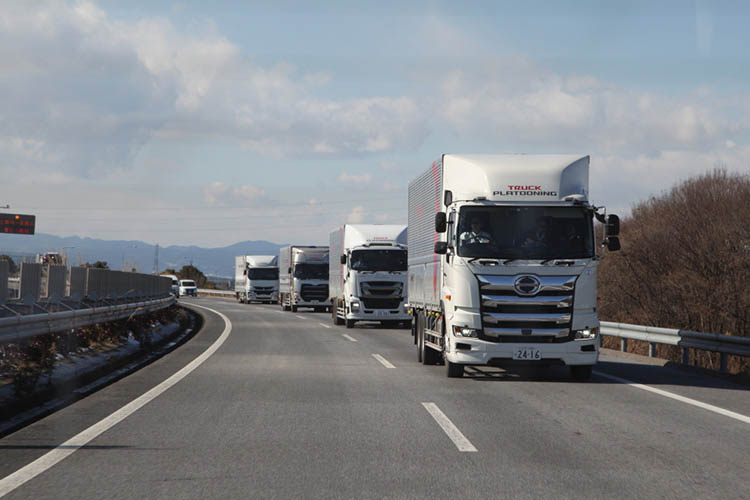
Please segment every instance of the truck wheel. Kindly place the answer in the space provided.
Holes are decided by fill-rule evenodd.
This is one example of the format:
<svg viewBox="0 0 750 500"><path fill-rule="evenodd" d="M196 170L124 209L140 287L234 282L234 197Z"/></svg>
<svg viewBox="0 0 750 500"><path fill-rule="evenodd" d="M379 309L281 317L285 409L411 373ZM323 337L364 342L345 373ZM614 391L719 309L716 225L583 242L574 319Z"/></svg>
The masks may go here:
<svg viewBox="0 0 750 500"><path fill-rule="evenodd" d="M575 365L570 367L571 376L577 381L587 381L591 378L593 366L591 365Z"/></svg>
<svg viewBox="0 0 750 500"><path fill-rule="evenodd" d="M346 319L345 322L346 329L347 328L353 328L353 327L356 322L355 320Z"/></svg>
<svg viewBox="0 0 750 500"><path fill-rule="evenodd" d="M292 305L290 306L291 312L297 312L298 308L296 305Z"/></svg>
<svg viewBox="0 0 750 500"><path fill-rule="evenodd" d="M452 378L459 378L463 376L464 372L464 365L452 363L445 358L446 373L447 377Z"/></svg>
<svg viewBox="0 0 750 500"><path fill-rule="evenodd" d="M416 346L417 342L417 321L416 316L412 316L412 320L410 323L411 330L411 334L413 338L413 342Z"/></svg>

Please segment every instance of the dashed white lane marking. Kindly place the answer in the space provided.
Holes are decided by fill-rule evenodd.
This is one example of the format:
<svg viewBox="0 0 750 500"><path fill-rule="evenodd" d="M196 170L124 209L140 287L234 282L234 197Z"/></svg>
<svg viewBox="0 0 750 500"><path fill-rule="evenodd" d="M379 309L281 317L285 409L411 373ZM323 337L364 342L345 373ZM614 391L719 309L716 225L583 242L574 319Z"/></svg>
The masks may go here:
<svg viewBox="0 0 750 500"><path fill-rule="evenodd" d="M435 403L429 402L422 402L422 404L429 413L461 452L476 452L478 451L473 445L461 432L453 423L439 408Z"/></svg>
<svg viewBox="0 0 750 500"><path fill-rule="evenodd" d="M332 328L328 325L323 323L319 323L319 325L325 328Z"/></svg>
<svg viewBox="0 0 750 500"><path fill-rule="evenodd" d="M297 318L302 319L308 319L307 317L299 315L295 315Z"/></svg>
<svg viewBox="0 0 750 500"><path fill-rule="evenodd" d="M222 313L210 308L194 304L190 305L206 309L219 315L225 321L225 327L221 335L209 348L183 368L153 388L97 423L91 426L44 455L13 473L0 480L0 498L6 495L30 480L49 469L67 457L153 400L173 386L197 368L221 347L232 331L231 321Z"/></svg>
<svg viewBox="0 0 750 500"><path fill-rule="evenodd" d="M352 342L357 342L357 340L349 335L347 334L342 334L343 337Z"/></svg>
<svg viewBox="0 0 750 500"><path fill-rule="evenodd" d="M373 357L377 360L384 366L387 368L393 369L396 367L392 364L382 356L378 354L372 354Z"/></svg>
<svg viewBox="0 0 750 500"><path fill-rule="evenodd" d="M625 384L635 388L641 389L650 392L685 403L713 412L750 424L750 417L728 410L696 400L682 396L666 391L641 384L622 378L597 371L592 372L598 376Z"/></svg>

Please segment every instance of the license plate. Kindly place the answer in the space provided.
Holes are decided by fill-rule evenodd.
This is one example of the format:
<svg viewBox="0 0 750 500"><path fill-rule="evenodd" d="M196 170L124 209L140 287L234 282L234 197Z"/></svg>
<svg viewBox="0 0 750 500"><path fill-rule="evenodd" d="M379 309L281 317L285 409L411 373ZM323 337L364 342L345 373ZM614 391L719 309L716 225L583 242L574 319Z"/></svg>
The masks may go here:
<svg viewBox="0 0 750 500"><path fill-rule="evenodd" d="M542 354L540 350L536 348L530 347L522 347L514 349L512 356L512 360L542 360Z"/></svg>
<svg viewBox="0 0 750 500"><path fill-rule="evenodd" d="M377 310L376 313L377 316L382 316L387 315L387 311L381 310Z"/></svg>

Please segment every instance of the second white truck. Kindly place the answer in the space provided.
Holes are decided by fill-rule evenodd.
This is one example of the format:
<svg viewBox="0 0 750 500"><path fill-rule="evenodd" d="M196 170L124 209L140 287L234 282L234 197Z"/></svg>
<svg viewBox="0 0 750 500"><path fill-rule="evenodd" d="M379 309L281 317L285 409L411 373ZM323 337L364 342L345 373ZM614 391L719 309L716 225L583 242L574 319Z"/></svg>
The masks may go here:
<svg viewBox="0 0 750 500"><path fill-rule="evenodd" d="M277 265L278 257L271 255L244 255L235 257L235 294L239 303L250 303L255 301L265 303L274 303L278 300L279 280L279 270Z"/></svg>
<svg viewBox="0 0 750 500"><path fill-rule="evenodd" d="M328 247L316 246L291 245L280 249L279 258L279 302L283 310L296 312L299 307L310 307L319 312L327 310L329 305L328 299L329 295L328 285L329 251Z"/></svg>
<svg viewBox="0 0 750 500"><path fill-rule="evenodd" d="M331 254L329 272L332 316L335 324L345 324L349 329L358 321L379 321L383 326L396 327L402 322L410 322L411 318L406 309L407 271L407 227L403 225L381 225L347 224L335 230L330 235L330 246Z"/></svg>

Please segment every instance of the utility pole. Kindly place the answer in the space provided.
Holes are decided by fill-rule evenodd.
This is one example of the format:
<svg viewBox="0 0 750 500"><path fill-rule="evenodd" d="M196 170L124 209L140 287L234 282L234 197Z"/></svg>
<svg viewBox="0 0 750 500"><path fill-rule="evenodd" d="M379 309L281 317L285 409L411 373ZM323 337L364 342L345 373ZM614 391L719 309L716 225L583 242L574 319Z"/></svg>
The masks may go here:
<svg viewBox="0 0 750 500"><path fill-rule="evenodd" d="M155 247L155 252L153 270L153 274L158 274L159 270L159 244L157 243Z"/></svg>

